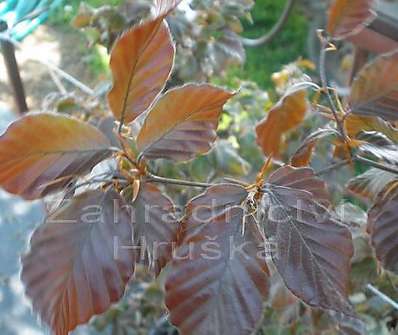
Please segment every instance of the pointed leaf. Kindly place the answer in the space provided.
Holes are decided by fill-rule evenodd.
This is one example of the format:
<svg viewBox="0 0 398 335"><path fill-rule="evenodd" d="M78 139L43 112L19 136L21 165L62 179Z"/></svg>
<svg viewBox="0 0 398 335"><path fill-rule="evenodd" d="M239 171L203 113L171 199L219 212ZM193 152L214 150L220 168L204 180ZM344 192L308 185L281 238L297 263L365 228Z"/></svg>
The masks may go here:
<svg viewBox="0 0 398 335"><path fill-rule="evenodd" d="M353 138L357 136L360 132L364 132L375 131L386 135L390 139L396 143L398 142L398 129L394 128L391 124L378 117L364 116L350 114L345 120L344 125L348 135Z"/></svg>
<svg viewBox="0 0 398 335"><path fill-rule="evenodd" d="M272 156L276 158L280 157L282 142L283 144L283 135L288 131L295 128L304 120L308 107L305 90L298 90L283 97L269 112L266 118L256 125L257 143L262 149L264 154L268 156Z"/></svg>
<svg viewBox="0 0 398 335"><path fill-rule="evenodd" d="M378 116L388 121L398 121L398 52L396 51L391 53L379 56L378 58L364 67L359 73L353 83L349 102L353 113L368 116Z"/></svg>
<svg viewBox="0 0 398 335"><path fill-rule="evenodd" d="M339 136L337 131L333 129L321 129L311 134L306 138L302 144L296 151L291 158L291 165L295 167L299 167L308 166L310 163L312 158L313 152L318 142L322 139L330 137L335 137Z"/></svg>
<svg viewBox="0 0 398 335"><path fill-rule="evenodd" d="M130 224L130 215L125 209L122 198L116 192L111 189L105 192L99 191L91 191L84 193L73 199L48 217L45 223L34 232L30 242L30 252L22 258L23 267L21 276L26 288L26 293L32 300L33 306L40 316L52 329L55 335L66 335L78 325L86 323L93 315L102 313L122 297L125 287L133 272L134 266L134 253L122 247L131 246L132 238L132 230ZM115 249L114 240L117 240L119 248Z"/></svg>
<svg viewBox="0 0 398 335"><path fill-rule="evenodd" d="M135 245L141 245L146 248L141 252L146 254L144 258L149 258L150 266L154 271L157 276L164 266L171 260L173 248L176 244L179 225L175 213L174 203L166 196L153 184L145 183L141 187L137 198L134 203L135 220L134 227L134 239Z"/></svg>
<svg viewBox="0 0 398 335"><path fill-rule="evenodd" d="M390 172L379 170L381 169L372 168L363 174L358 176L354 178L349 181L346 187L349 192L354 195L365 201L373 203L376 199L379 193L383 191L387 186L393 182L398 181L398 176Z"/></svg>
<svg viewBox="0 0 398 335"><path fill-rule="evenodd" d="M388 192L379 194L379 196L374 207L369 211L368 230L371 237L371 242L375 250L378 260L382 263L383 267L398 274L398 200L397 183L394 188L389 189Z"/></svg>
<svg viewBox="0 0 398 335"><path fill-rule="evenodd" d="M164 87L170 75L173 66L175 50L171 35L167 23L163 20L163 16L159 18L146 22L133 28L122 35L113 48L111 55L110 65L113 77L113 87L108 96L109 105L116 119L124 123L130 123L147 110Z"/></svg>
<svg viewBox="0 0 398 335"><path fill-rule="evenodd" d="M198 154L203 154L209 151L216 138L216 131L223 106L226 102L233 94L219 88L206 84L199 85L191 84L168 91L164 96L160 98L149 113L137 138L138 149L149 159L164 158L178 160L188 160L195 157Z"/></svg>
<svg viewBox="0 0 398 335"><path fill-rule="evenodd" d="M358 141L362 141L371 145L373 145L381 147L393 147L395 143L384 134L379 132L373 131L363 131L359 133L358 134L357 139Z"/></svg>
<svg viewBox="0 0 398 335"><path fill-rule="evenodd" d="M327 189L325 182L320 179L315 175L314 171L310 168L297 168L289 166L285 166L275 171L270 177L268 182L275 185L281 185L293 189L306 191L310 193L315 197L316 201L325 205L330 205L330 195Z"/></svg>
<svg viewBox="0 0 398 335"><path fill-rule="evenodd" d="M264 256L261 251L264 242L252 217L248 216L245 221L244 210L238 207L230 207L239 205L247 198L247 193L242 187L231 185L220 185L209 189L206 193L196 198L188 205L185 236L173 262L171 270L166 282L166 304L170 312L170 321L178 327L182 335L206 335L210 334L219 335L225 334L236 335L251 335L262 316L263 306L263 301L268 291L268 271ZM243 233L243 224L245 228Z"/></svg>
<svg viewBox="0 0 398 335"><path fill-rule="evenodd" d="M155 13L156 17L165 16L167 15L173 10L180 4L182 0L155 0Z"/></svg>
<svg viewBox="0 0 398 335"><path fill-rule="evenodd" d="M30 200L42 197L50 193L61 189L68 185L73 178L87 172L111 153L109 149L110 144L107 138L97 129L90 125L69 117L55 114L38 113L36 114L28 114L10 125L6 132L0 138L0 185L9 192L23 197Z"/></svg>
<svg viewBox="0 0 398 335"><path fill-rule="evenodd" d="M334 0L334 1L329 10L327 32L336 39L344 39L350 36L357 34L373 21L377 14L372 10L375 0Z"/></svg>
<svg viewBox="0 0 398 335"><path fill-rule="evenodd" d="M370 156L372 159L380 161L382 163L384 163L395 166L398 166L398 148L396 145L392 146L387 146L383 147L370 144L365 143L367 144L362 144L359 148L359 150L361 154L361 156Z"/></svg>
<svg viewBox="0 0 398 335"><path fill-rule="evenodd" d="M272 256L273 260L287 287L299 298L310 306L338 312L350 315L354 313L348 301L347 292L349 279L350 261L353 254L353 249L350 231L331 216L328 210L317 202L318 198L312 190L321 191L316 187L307 187L303 184L297 188L292 181L292 175L288 173L289 167L285 167L282 173L278 170L269 178L264 199L264 224L266 236L275 243L276 251ZM301 180L297 170L292 170L295 175L294 179ZM314 182L308 182L309 186Z"/></svg>

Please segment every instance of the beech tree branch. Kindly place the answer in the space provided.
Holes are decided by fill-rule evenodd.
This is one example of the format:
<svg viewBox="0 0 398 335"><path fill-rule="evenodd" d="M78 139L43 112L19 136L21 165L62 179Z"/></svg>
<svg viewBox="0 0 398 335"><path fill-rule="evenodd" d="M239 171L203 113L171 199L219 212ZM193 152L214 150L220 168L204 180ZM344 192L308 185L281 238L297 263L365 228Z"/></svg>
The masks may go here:
<svg viewBox="0 0 398 335"><path fill-rule="evenodd" d="M326 73L326 67L327 47L329 43L326 39L321 40L322 44L321 51L319 69L322 86L323 90L327 96L333 115L338 127L338 129L343 140L347 143L347 137L345 133L343 124L339 118L337 112L337 107L330 93L329 88L328 81Z"/></svg>
<svg viewBox="0 0 398 335"><path fill-rule="evenodd" d="M158 176L148 173L147 177L147 181L150 182L166 184L172 185L183 186L187 186L201 188L207 188L217 185L215 184L207 183L197 182L182 180L166 178Z"/></svg>
<svg viewBox="0 0 398 335"><path fill-rule="evenodd" d="M349 160L345 160L336 163L332 165L327 167L324 169L317 172L316 171L316 176L321 176L327 174L331 172L347 165L351 163L350 162Z"/></svg>
<svg viewBox="0 0 398 335"><path fill-rule="evenodd" d="M361 156L355 156L355 158L354 159L360 162L378 169L383 170L387 172L393 173L398 175L398 169L391 166L384 165L374 161Z"/></svg>
<svg viewBox="0 0 398 335"><path fill-rule="evenodd" d="M369 291L370 291L377 296L386 303L390 305L397 310L398 310L398 303L377 289L377 288L370 284L368 284L367 287Z"/></svg>
<svg viewBox="0 0 398 335"><path fill-rule="evenodd" d="M272 41L275 36L282 30L287 22L291 12L297 0L287 0L285 7L279 19L272 29L265 35L261 37L256 39L244 38L242 36L241 40L243 45L249 47L256 47L260 46L265 45Z"/></svg>

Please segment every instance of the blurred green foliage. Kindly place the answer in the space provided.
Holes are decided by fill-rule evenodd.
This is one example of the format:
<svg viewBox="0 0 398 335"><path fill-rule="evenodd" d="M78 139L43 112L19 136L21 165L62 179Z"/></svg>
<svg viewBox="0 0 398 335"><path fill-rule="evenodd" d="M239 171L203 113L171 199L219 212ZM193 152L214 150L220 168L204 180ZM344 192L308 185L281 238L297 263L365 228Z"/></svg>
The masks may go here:
<svg viewBox="0 0 398 335"><path fill-rule="evenodd" d="M272 73L280 70L282 66L296 60L301 56L306 57L306 48L308 28L308 20L300 11L296 6L289 18L287 25L284 28L271 43L264 46L253 48L247 48L247 59L246 63L242 69L232 69L228 76L237 76L241 79L245 79L254 81L262 87L267 89L272 87L271 78ZM255 5L252 11L253 24L247 21L243 22L244 26L244 36L251 38L259 37L268 32L276 23L282 12L286 1L260 0L256 0Z"/></svg>
<svg viewBox="0 0 398 335"><path fill-rule="evenodd" d="M306 43L308 27L308 20L297 7L290 16L287 24L283 31L279 33L276 39L269 44L264 46L253 48L247 48L247 59L246 64L242 67L234 67L229 70L223 78L223 83L233 86L236 78L252 81L256 82L261 88L270 89L272 86L271 77L272 73L279 71L282 66L295 60L301 56L306 57ZM253 24L247 20L243 20L244 36L252 38L258 37L268 32L277 21L283 10L286 1L260 0L256 0L254 8L251 13L253 20ZM63 26L68 25L77 12L81 0L68 0L64 9L59 11L51 20L51 23L58 26ZM88 57L88 64L94 75L96 76L104 71L103 61L98 51L93 48L92 55ZM120 5L124 0L85 0L87 4L94 7L98 7L106 5Z"/></svg>

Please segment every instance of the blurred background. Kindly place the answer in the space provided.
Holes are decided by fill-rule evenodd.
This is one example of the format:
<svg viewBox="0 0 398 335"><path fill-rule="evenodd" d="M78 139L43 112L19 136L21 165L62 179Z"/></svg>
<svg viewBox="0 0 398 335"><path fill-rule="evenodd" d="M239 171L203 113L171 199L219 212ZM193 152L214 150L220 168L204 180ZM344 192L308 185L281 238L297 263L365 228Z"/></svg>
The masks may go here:
<svg viewBox="0 0 398 335"><path fill-rule="evenodd" d="M192 176L199 180L216 178L220 175L253 177L265 158L255 143L254 125L279 98L292 80L301 80L309 75L317 79L316 69L319 56L319 44L316 31L325 25L328 1L318 0L190 0L184 0L178 9L168 20L177 46L176 67L169 85L174 86L189 81L205 81L239 90L237 97L228 105L219 130L221 141L210 155L181 166L177 169L166 164L157 167L163 175L178 177ZM5 62L0 61L0 132L16 117L21 109L54 111L70 114L78 113L100 115L106 114L105 95L110 86L109 51L120 32L150 15L151 0L92 0L80 1L0 0L1 40L12 40L25 95L26 106L20 101L16 104L7 69L15 70L7 43L1 43ZM31 231L43 220L44 210L42 203L28 203L0 191L0 335L38 335L48 333L30 310L29 303L24 297L22 284L19 279L20 256L26 249ZM132 283L124 300L102 316L94 318L89 325L80 327L74 334L177 334L168 323L162 305L162 277L154 284L143 270L139 270L136 276L143 280ZM264 316L264 324L259 327L259 334L309 334L314 324L321 325L321 317L307 316L299 302L276 283L272 288L270 301ZM360 291L354 297L365 312L370 334L388 334L389 309L380 302ZM346 43L331 58L327 68L330 79L343 95L353 64L353 47ZM303 128L289 135L289 145L285 148L287 158L307 132L323 122L316 118L309 118ZM385 11L398 17L398 3L394 1L383 1ZM330 158L330 148L324 147L324 155L314 158L314 164L320 166ZM357 277L375 276L375 267L358 269ZM175 189L176 196L180 202L190 198L191 194ZM366 255L360 259L362 268L367 259Z"/></svg>

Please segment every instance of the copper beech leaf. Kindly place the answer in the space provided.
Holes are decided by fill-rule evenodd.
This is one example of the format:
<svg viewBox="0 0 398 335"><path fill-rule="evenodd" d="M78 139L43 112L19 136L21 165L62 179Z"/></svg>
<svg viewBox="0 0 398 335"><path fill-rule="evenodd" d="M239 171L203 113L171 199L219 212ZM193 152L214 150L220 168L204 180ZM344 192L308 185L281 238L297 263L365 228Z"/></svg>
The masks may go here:
<svg viewBox="0 0 398 335"><path fill-rule="evenodd" d="M333 217L326 207L322 206L318 201L326 195L325 184L314 176L310 169L295 169L287 166L278 170L270 176L265 187L265 195L263 201L265 235L275 243L275 251L272 255L273 260L286 285L293 294L312 307L320 308L334 311L348 315L355 315L347 298L347 292L349 280L350 260L353 254L353 247L350 231Z"/></svg>
<svg viewBox="0 0 398 335"><path fill-rule="evenodd" d="M171 260L173 248L175 246L179 229L179 225L175 213L174 203L153 184L145 183L140 188L138 196L133 205L135 214L134 235L134 241L136 246L141 245L141 256L143 260L149 259L149 264L157 276L164 266Z"/></svg>
<svg viewBox="0 0 398 335"><path fill-rule="evenodd" d="M157 16L158 17L167 15L173 10L180 4L182 0L155 0L155 16Z"/></svg>
<svg viewBox="0 0 398 335"><path fill-rule="evenodd" d="M361 156L370 156L371 158L387 165L398 166L398 147L395 145L383 146L379 146L367 143L366 143L359 146L359 153L361 153Z"/></svg>
<svg viewBox="0 0 398 335"><path fill-rule="evenodd" d="M356 137L362 132L368 132L375 131L383 134L393 141L397 143L398 141L398 129L394 127L389 123L378 117L372 116L364 116L360 115L350 114L345 118L344 125L345 129L347 133L350 137Z"/></svg>
<svg viewBox="0 0 398 335"><path fill-rule="evenodd" d="M335 0L330 7L328 17L328 22L327 29L328 33L336 39L344 39L358 33L374 20L376 14L373 9L374 0Z"/></svg>
<svg viewBox="0 0 398 335"><path fill-rule="evenodd" d="M263 302L268 292L268 270L262 248L264 243L252 216L245 216L242 208L238 206L247 198L247 192L243 188L233 185L219 185L209 189L203 194L192 200L187 207L187 215L185 224L185 234L180 247L176 252L166 283L166 304L170 312L170 321L179 328L181 335L221 335L225 334L236 335L252 334L261 318L263 309Z"/></svg>
<svg viewBox="0 0 398 335"><path fill-rule="evenodd" d="M233 94L220 88L206 84L190 84L169 91L159 99L150 111L145 121L137 138L137 144L138 148L145 157L149 159L164 158L178 160L188 160L193 158L198 154L203 154L209 151L216 138L216 132L223 107L227 100L231 98Z"/></svg>
<svg viewBox="0 0 398 335"><path fill-rule="evenodd" d="M368 230L371 239L371 243L375 250L377 259L381 262L382 266L388 270L398 273L398 198L397 183L384 192L380 193L373 208L369 211L368 220Z"/></svg>
<svg viewBox="0 0 398 335"><path fill-rule="evenodd" d="M133 273L135 257L133 252L122 247L131 246L132 236L131 219L119 194L110 189L104 192L98 190L86 192L67 202L48 217L44 223L34 232L30 242L30 252L22 258L22 280L26 287L26 294L32 301L34 310L38 312L42 320L48 324L56 335L66 335L79 325L88 322L92 316L106 311L111 305L122 297L127 283Z"/></svg>
<svg viewBox="0 0 398 335"><path fill-rule="evenodd" d="M27 115L12 123L4 134L0 138L0 185L8 192L19 195L29 200L36 199L63 188L75 177L87 172L111 153L109 140L96 128L88 124L67 116L43 113L31 114Z"/></svg>
<svg viewBox="0 0 398 335"><path fill-rule="evenodd" d="M321 129L309 135L303 142L293 155L290 160L291 165L295 167L302 167L307 166L310 164L314 150L318 142L322 139L330 137L334 137L335 138L339 136L338 132L333 129L329 129Z"/></svg>
<svg viewBox="0 0 398 335"><path fill-rule="evenodd" d="M256 126L257 143L262 149L264 154L268 156L272 156L276 158L280 157L281 150L283 142L283 135L288 131L298 126L304 120L308 107L307 99L305 90L298 90L286 95L269 111L267 116Z"/></svg>
<svg viewBox="0 0 398 335"><path fill-rule="evenodd" d="M108 99L110 107L116 119L124 123L130 123L147 110L164 87L170 75L173 66L175 49L167 23L163 19L163 15L157 18L144 23L133 28L122 35L116 43L111 54L110 65L113 77L113 86L108 95Z"/></svg>
<svg viewBox="0 0 398 335"><path fill-rule="evenodd" d="M287 165L275 171L270 178L269 182L276 185L282 185L287 188L306 191L310 193L315 197L316 201L323 204L328 206L330 203L330 195L324 182L316 176L312 168L304 167L298 168Z"/></svg>
<svg viewBox="0 0 398 335"><path fill-rule="evenodd" d="M387 121L398 121L398 50L394 52L382 55L377 58L363 68L353 82L351 94L349 100L350 108L354 114L369 116L377 116Z"/></svg>
<svg viewBox="0 0 398 335"><path fill-rule="evenodd" d="M372 168L364 173L352 179L347 183L346 188L350 194L352 194L367 202L372 203L376 200L379 193L383 191L388 185L398 180L398 176L390 172L384 171L374 168Z"/></svg>

